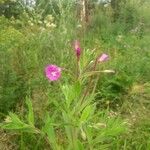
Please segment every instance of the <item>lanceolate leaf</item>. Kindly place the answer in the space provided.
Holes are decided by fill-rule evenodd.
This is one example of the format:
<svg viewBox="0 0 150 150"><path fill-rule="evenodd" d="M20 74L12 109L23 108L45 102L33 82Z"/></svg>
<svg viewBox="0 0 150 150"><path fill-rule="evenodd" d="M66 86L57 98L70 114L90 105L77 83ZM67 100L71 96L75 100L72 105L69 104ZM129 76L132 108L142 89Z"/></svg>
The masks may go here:
<svg viewBox="0 0 150 150"><path fill-rule="evenodd" d="M64 93L66 103L69 108L71 104L73 100L74 100L79 97L81 90L81 86L79 82L77 82L73 85L63 85L62 87L63 95Z"/></svg>
<svg viewBox="0 0 150 150"><path fill-rule="evenodd" d="M89 118L89 117L93 111L93 109L92 105L87 105L89 106L86 106L82 112L80 120L81 124L82 123L86 122Z"/></svg>
<svg viewBox="0 0 150 150"><path fill-rule="evenodd" d="M84 150L84 147L83 142L82 144L80 140L78 140L77 143L77 147L78 149L76 150Z"/></svg>
<svg viewBox="0 0 150 150"><path fill-rule="evenodd" d="M32 104L31 100L28 98L26 98L26 103L28 107L28 116L27 117L29 124L34 125L34 116Z"/></svg>
<svg viewBox="0 0 150 150"><path fill-rule="evenodd" d="M9 115L6 119L4 123L3 124L2 123L0 127L3 129L13 130L17 130L25 132L35 132L34 128L27 124L21 121L17 115L12 113L9 113Z"/></svg>
<svg viewBox="0 0 150 150"><path fill-rule="evenodd" d="M51 143L53 148L56 148L57 147L56 138L55 132L52 122L53 124L53 121L50 117L48 113L47 112L45 120L45 124L42 130L43 130L43 131L48 137L49 142Z"/></svg>

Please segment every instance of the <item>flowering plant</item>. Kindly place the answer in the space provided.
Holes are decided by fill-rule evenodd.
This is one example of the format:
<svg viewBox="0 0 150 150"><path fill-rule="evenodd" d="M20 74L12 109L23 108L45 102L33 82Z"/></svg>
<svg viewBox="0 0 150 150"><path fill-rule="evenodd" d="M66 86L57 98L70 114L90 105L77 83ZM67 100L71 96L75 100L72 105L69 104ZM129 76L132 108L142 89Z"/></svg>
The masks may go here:
<svg viewBox="0 0 150 150"><path fill-rule="evenodd" d="M100 118L99 111L96 111L96 102L94 102L95 92L97 82L99 79L99 73L114 73L114 70L103 70L101 71L97 70L97 66L104 62L108 60L109 56L104 53L98 57L94 59L93 63L91 65L88 61L87 67L89 63L89 68L85 69L81 67L81 59L85 56L81 56L81 49L79 41L76 40L74 44L74 48L77 59L76 58L77 63L77 78L75 77L73 81L61 84L61 78L63 79L62 73L66 70L53 64L50 64L45 67L45 75L48 80L52 82L58 81L61 90L63 95L59 101L54 100L50 97L51 102L56 109L52 115L49 111L46 111L44 120L43 125L40 129L36 127L34 114L32 104L29 98L26 99L26 104L28 108L27 121L22 121L16 114L10 113L3 124L1 124L1 128L6 129L20 130L23 132L28 132L40 135L43 139L44 136L46 142L49 144L51 149L56 150L64 149L73 150L81 150L88 149L92 150L99 147L99 142L105 142L98 140L104 137L102 136L107 136L108 132L112 132L112 135L116 135L121 132L124 128L120 125L119 131L117 131L118 129L106 120L104 118L100 120L101 119L94 119L95 117ZM120 121L113 118L109 121L118 124L120 124ZM60 133L63 137L63 142L60 142L59 137ZM72 76L76 76L74 72Z"/></svg>

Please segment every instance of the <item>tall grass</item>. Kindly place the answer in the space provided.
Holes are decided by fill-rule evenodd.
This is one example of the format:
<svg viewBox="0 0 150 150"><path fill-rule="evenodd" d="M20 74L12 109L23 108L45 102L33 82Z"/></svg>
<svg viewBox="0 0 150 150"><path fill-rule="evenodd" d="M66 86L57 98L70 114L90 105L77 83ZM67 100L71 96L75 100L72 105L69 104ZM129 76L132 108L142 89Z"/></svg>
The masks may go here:
<svg viewBox="0 0 150 150"><path fill-rule="evenodd" d="M90 129L85 125L77 132L81 132L77 144L79 149L119 149L149 149L150 145L149 140L149 108L150 104L148 100L150 96L147 91L149 91L149 76L150 72L149 53L150 40L149 32L149 16L148 1L143 2L131 0L121 8L118 18L114 21L113 16L113 10L109 5L108 7L96 6L91 15L91 20L85 30L77 17L75 10L77 4L73 1L64 1L53 2L46 6L46 10L40 10L41 16L38 21L36 14L32 19L28 16L26 21L25 19L15 20L15 23L3 17L0 18L0 30L1 77L0 79L1 85L0 89L1 93L0 108L3 118L10 111L15 111L25 126L29 120L24 116L32 114L30 103L25 104L26 97L30 97L32 102L34 112L35 122L34 126L38 128L42 128L45 122L49 123L54 122L57 124L50 132L55 132L56 140L58 144L65 148L71 141L65 133L70 132L66 125L59 127L57 125L65 122L63 122L63 118L68 117L69 113L61 115L60 107L63 103L64 96L57 83L50 83L45 79L44 68L47 64L55 64L61 67L69 70L76 75L76 62L75 55L72 49L72 41L75 39L80 39L83 52L81 60L81 68L85 67L86 63L91 61L99 54L105 52L111 56L107 63L101 65L101 69L114 69L116 73L112 75L101 75L97 83L95 96L93 96L92 102L96 102L95 113L91 115L90 122L95 122ZM39 135L39 131L35 130L38 134L20 132L13 142L17 144L20 148L25 148L25 144L28 149L49 149L49 143L44 139L44 135ZM44 27L44 21L42 25L35 22L44 20L49 12L54 16L53 22L57 26L51 29ZM72 78L68 77L68 73L63 73L62 84L73 85ZM87 82L84 82L82 89L87 86ZM16 116L14 114L10 114L13 120ZM50 117L45 115L48 110ZM55 150L54 142L51 145ZM102 124L95 124L99 121ZM37 144L36 148L32 143ZM31 23L28 23L28 19L30 19ZM35 23L32 26L31 22Z"/></svg>

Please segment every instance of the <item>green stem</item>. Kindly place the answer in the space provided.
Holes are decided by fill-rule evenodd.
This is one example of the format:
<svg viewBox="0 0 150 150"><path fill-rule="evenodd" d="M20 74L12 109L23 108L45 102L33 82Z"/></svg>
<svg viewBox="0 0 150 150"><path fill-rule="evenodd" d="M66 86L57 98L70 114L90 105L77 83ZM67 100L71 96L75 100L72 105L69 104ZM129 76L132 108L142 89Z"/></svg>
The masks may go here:
<svg viewBox="0 0 150 150"><path fill-rule="evenodd" d="M79 59L77 57L77 81L80 75L80 68Z"/></svg>
<svg viewBox="0 0 150 150"><path fill-rule="evenodd" d="M89 83L85 91L82 99L81 100L81 104L82 104L88 93L90 89L93 78L93 76L91 76L90 79ZM96 70L96 66L98 61L98 59L96 59L93 67L93 71L95 71Z"/></svg>
<svg viewBox="0 0 150 150"><path fill-rule="evenodd" d="M75 150L76 150L76 146L77 136L77 131L76 127L72 127L72 132L71 130L72 138L72 149Z"/></svg>

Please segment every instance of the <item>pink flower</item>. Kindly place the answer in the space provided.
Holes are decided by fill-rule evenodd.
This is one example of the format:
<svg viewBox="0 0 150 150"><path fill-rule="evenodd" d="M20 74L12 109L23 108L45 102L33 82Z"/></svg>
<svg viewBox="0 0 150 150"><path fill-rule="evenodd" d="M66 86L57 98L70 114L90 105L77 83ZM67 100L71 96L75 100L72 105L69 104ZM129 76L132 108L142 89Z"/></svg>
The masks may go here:
<svg viewBox="0 0 150 150"><path fill-rule="evenodd" d="M47 78L52 81L58 80L61 76L61 70L63 70L59 67L55 65L49 64L51 65L47 65L45 69L45 73Z"/></svg>
<svg viewBox="0 0 150 150"><path fill-rule="evenodd" d="M108 60L109 58L110 57L106 54L104 53L98 58L98 62L103 62Z"/></svg>
<svg viewBox="0 0 150 150"><path fill-rule="evenodd" d="M77 40L75 40L74 43L74 47L76 55L79 61L79 59L81 54L81 50L79 41Z"/></svg>

